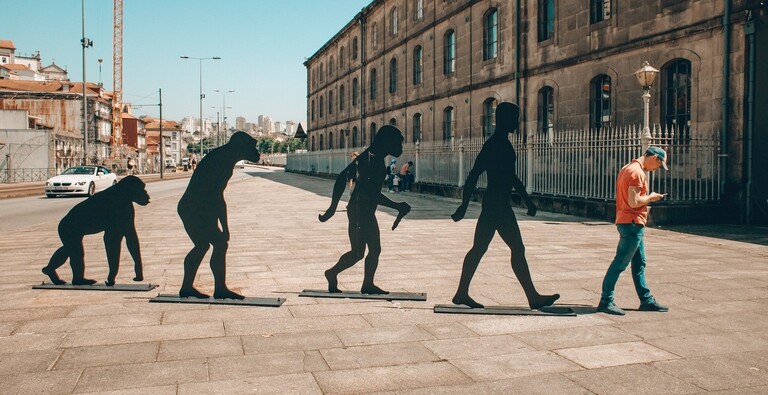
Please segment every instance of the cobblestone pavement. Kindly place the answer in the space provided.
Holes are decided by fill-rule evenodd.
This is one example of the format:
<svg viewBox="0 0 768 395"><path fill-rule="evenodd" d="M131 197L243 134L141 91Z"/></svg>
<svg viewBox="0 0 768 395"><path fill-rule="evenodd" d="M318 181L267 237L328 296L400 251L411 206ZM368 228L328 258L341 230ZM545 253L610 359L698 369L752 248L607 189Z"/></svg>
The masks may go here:
<svg viewBox="0 0 768 395"><path fill-rule="evenodd" d="M717 237L717 227L686 229L686 233L654 228L647 231L648 281L658 300L672 308L668 313L637 312L638 301L628 272L622 276L617 287L617 305L630 310L623 318L595 313L602 277L615 251L618 234L611 224L543 212L533 219L517 211L535 284L541 292L562 294L559 304L574 306L578 317L489 316L433 314L432 305L449 303L458 281L462 259L470 246L480 206L473 202L465 220L455 224L448 217L459 203L455 200L404 193L390 196L410 202L414 209L395 232L389 230L395 214L385 209L378 213L383 247L376 283L391 291L427 292L428 302L395 302L299 298L300 290L325 287L323 273L347 249L345 205L330 222L320 223L316 218L328 205L332 182L265 168L246 168L253 178L231 183L226 191L232 236L228 256L228 285L248 296L285 297L288 301L280 308L147 303L157 293L177 293L183 275L182 260L191 245L176 214L177 197L154 199L149 206L135 208L147 280L161 286L149 293L31 290L31 286L46 279L39 271L59 244L55 223L42 224L0 237L0 292L5 302L0 305L0 394L109 392L115 394L296 393L414 393L669 394L711 392L737 394L768 394L768 248L763 238L752 242ZM509 249L496 237L473 280L471 293L481 304L525 306L525 297L511 270ZM104 281L107 265L100 235L85 238L87 275ZM340 287L357 291L362 279L362 262L340 276ZM211 270L203 263L196 283L202 291L212 291ZM132 263L124 247L119 283L131 283ZM59 272L65 280L72 276L66 265Z"/></svg>

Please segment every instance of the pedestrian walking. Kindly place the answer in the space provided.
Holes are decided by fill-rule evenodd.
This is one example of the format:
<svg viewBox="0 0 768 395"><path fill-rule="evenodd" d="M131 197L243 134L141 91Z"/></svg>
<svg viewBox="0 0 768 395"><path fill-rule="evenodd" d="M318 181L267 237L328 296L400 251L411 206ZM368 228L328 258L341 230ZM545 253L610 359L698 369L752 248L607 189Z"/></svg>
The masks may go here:
<svg viewBox="0 0 768 395"><path fill-rule="evenodd" d="M406 192L410 191L411 185L413 181L413 175L411 171L411 167L415 164L411 161L409 161L401 167L399 175L401 180L402 180L402 184L401 191Z"/></svg>
<svg viewBox="0 0 768 395"><path fill-rule="evenodd" d="M394 187L395 179L398 173L398 169L396 161L396 159L392 159L388 168L387 180L388 182L388 192L393 193L394 191Z"/></svg>
<svg viewBox="0 0 768 395"><path fill-rule="evenodd" d="M654 192L648 193L647 172L652 172L662 167L667 170L667 158L666 151L659 147L651 146L646 151L643 156L633 160L619 171L616 184L616 224L620 237L615 256L608 269L603 281L601 299L596 311L614 315L625 315L624 311L614 303L614 290L620 274L624 271L631 262L631 271L635 289L640 300L639 311L657 311L664 312L668 311L668 307L661 305L656 301L647 285L645 275L646 261L644 243L644 234L649 212L648 204L664 199L665 195Z"/></svg>

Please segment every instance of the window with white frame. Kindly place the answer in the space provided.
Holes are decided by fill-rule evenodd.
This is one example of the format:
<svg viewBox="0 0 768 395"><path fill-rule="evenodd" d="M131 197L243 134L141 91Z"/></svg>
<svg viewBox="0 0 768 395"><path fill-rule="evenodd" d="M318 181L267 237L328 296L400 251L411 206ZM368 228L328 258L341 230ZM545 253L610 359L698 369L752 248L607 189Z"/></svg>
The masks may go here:
<svg viewBox="0 0 768 395"><path fill-rule="evenodd" d="M455 70L456 45L455 36L455 30L448 30L444 36L443 60L444 60L444 75L452 74Z"/></svg>
<svg viewBox="0 0 768 395"><path fill-rule="evenodd" d="M497 57L498 51L498 10L494 8L487 12L484 19L483 42L483 60L489 60Z"/></svg>

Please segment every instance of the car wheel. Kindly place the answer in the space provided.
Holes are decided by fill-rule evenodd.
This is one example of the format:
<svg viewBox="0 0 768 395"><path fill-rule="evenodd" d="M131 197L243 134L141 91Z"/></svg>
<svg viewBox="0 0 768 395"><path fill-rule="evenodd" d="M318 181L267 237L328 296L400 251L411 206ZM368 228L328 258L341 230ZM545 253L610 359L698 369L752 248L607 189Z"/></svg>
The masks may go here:
<svg viewBox="0 0 768 395"><path fill-rule="evenodd" d="M54 198L58 195L52 194L46 194L46 197L49 198Z"/></svg>
<svg viewBox="0 0 768 395"><path fill-rule="evenodd" d="M88 196L92 196L95 192L95 185L92 181L89 185L88 190Z"/></svg>

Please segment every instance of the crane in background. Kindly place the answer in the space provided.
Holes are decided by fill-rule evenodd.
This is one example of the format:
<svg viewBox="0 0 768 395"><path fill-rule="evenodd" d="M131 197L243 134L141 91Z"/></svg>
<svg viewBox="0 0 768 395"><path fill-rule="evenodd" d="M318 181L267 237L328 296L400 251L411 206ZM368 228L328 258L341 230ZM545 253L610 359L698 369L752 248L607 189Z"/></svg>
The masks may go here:
<svg viewBox="0 0 768 395"><path fill-rule="evenodd" d="M112 159L122 159L122 149L123 145L122 132L122 57L123 53L122 48L123 26L123 0L114 0L113 21L113 89L112 112L112 136L111 141L112 155Z"/></svg>

